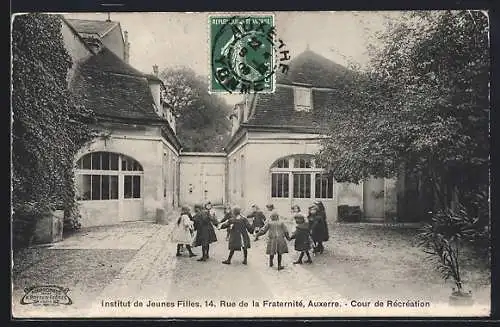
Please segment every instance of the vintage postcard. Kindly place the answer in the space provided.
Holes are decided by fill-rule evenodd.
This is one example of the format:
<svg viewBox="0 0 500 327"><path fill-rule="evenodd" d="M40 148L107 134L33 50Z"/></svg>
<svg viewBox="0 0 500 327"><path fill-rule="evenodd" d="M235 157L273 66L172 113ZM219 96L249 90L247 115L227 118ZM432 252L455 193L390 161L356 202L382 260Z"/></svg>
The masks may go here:
<svg viewBox="0 0 500 327"><path fill-rule="evenodd" d="M12 15L12 314L14 318L103 317L198 318L369 317L488 317L490 313L489 88L490 56L488 12L475 10L434 11L242 12L168 12L32 13Z"/></svg>

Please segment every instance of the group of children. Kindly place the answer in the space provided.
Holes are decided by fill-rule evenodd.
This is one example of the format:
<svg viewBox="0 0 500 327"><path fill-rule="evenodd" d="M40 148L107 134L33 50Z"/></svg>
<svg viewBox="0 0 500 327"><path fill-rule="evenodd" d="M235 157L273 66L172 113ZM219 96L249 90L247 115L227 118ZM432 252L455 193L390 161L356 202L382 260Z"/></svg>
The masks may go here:
<svg viewBox="0 0 500 327"><path fill-rule="evenodd" d="M192 251L191 246L202 246L202 257L197 261L206 261L209 257L209 245L217 240L214 226L220 229L227 229L226 239L228 243L229 253L227 259L221 263L230 265L235 251L243 251L243 264L247 264L248 250L251 246L250 235L253 235L254 241L258 241L259 237L267 233L266 253L269 257L269 266L273 268L275 255L277 258L277 270L283 270L282 255L288 252L287 241L294 240L294 249L300 253L294 264L302 264L304 255L307 257L305 263L313 263L309 252L312 248L314 254L323 253L324 249L323 242L328 241L329 237L324 206L319 200L310 205L307 217L301 213L300 207L296 205L292 207L292 215L296 224L295 231L290 235L284 222L280 220L280 216L271 204L267 204L265 213L260 210L257 205L252 205L250 214L244 216L240 207L236 206L224 208L224 216L219 222L216 216L211 204L193 206L195 213L191 215L189 207L183 206L173 233L173 241L177 243L177 256L182 256L181 251L185 245L190 257L197 256Z"/></svg>

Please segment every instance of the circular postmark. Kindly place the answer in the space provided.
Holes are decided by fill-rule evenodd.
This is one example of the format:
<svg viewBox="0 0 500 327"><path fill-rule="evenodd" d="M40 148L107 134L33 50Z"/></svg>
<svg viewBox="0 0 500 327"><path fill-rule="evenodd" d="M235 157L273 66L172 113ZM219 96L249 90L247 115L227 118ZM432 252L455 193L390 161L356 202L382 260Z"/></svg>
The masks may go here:
<svg viewBox="0 0 500 327"><path fill-rule="evenodd" d="M212 80L212 91L225 91L231 93L237 91L241 93L258 92L270 92L274 91L275 73L278 68L276 55L277 51L275 44L275 29L273 25L273 16L234 16L230 17L213 18L212 23L212 41L211 58Z"/></svg>

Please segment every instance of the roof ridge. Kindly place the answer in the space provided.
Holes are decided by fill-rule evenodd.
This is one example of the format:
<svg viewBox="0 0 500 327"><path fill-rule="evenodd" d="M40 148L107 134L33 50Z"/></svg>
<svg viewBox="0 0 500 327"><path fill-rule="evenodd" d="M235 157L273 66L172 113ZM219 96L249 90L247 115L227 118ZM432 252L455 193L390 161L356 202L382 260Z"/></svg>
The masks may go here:
<svg viewBox="0 0 500 327"><path fill-rule="evenodd" d="M69 23L68 19L61 14L58 14L59 17L62 21L80 41L87 50L92 54L95 54L85 41L84 39L76 29Z"/></svg>
<svg viewBox="0 0 500 327"><path fill-rule="evenodd" d="M84 31L79 31L75 26L75 30L79 33L96 34L101 38L105 36L115 28L115 27L120 25L121 24L117 21L104 20L90 19L69 18L65 18L68 22L72 21L73 22L89 22L102 24L100 23L107 23L105 24L111 23L111 26L108 28L103 32L92 33L88 33Z"/></svg>
<svg viewBox="0 0 500 327"><path fill-rule="evenodd" d="M114 23L108 30L102 33L103 34L99 36L101 37L104 37L105 36L115 28L121 24L119 22L109 21L105 21L108 22Z"/></svg>

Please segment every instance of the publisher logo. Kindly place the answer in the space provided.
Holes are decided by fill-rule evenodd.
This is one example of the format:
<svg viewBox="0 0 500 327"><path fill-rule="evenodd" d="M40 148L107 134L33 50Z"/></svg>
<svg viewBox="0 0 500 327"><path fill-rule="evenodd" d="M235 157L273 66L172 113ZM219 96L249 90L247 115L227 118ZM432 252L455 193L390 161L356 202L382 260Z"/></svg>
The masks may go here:
<svg viewBox="0 0 500 327"><path fill-rule="evenodd" d="M20 302L21 304L26 305L30 304L35 305L53 306L62 305L70 305L73 303L71 299L68 295L69 289L54 285L46 285L44 286L34 286L24 289L25 293Z"/></svg>

